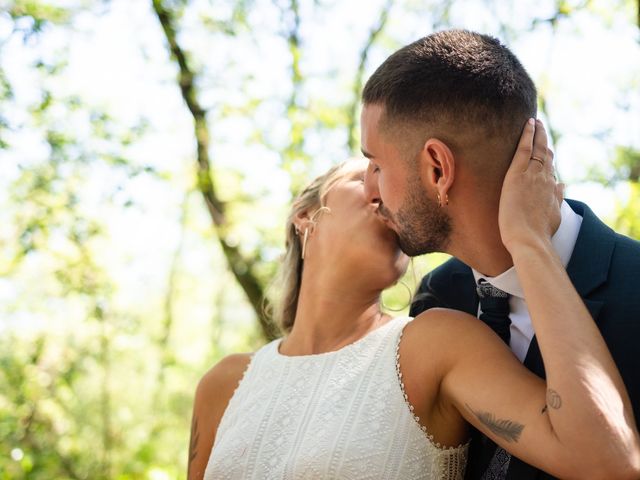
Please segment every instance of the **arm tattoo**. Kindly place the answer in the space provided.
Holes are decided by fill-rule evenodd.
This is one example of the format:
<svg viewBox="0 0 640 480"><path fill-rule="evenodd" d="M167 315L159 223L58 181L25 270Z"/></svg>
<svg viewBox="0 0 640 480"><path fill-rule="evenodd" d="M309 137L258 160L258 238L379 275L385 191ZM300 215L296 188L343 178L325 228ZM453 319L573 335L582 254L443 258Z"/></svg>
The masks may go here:
<svg viewBox="0 0 640 480"><path fill-rule="evenodd" d="M547 392L547 405L554 409L559 409L562 405L562 401L561 397L556 391L552 389L548 389Z"/></svg>
<svg viewBox="0 0 640 480"><path fill-rule="evenodd" d="M478 420L497 436L502 438L508 442L517 442L525 426L514 421L505 419L496 419L493 413L487 412L476 412L467 404L467 408L475 415Z"/></svg>
<svg viewBox="0 0 640 480"><path fill-rule="evenodd" d="M196 457L198 453L197 448L199 438L199 434L197 422L197 417L194 415L191 428L191 436L189 450L189 454L188 473L187 478L190 478L191 465L193 461Z"/></svg>

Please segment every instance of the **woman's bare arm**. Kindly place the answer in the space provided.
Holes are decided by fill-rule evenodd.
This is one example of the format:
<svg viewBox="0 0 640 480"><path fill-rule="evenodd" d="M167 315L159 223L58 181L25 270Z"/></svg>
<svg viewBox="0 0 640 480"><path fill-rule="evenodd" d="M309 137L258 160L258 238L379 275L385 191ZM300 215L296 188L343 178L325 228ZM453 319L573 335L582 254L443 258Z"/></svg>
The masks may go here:
<svg viewBox="0 0 640 480"><path fill-rule="evenodd" d="M407 360L422 356L424 363L433 363L433 357L437 358L437 364L430 369L439 373L433 376L439 380L439 401L443 406L452 405L469 422L506 450L530 464L550 473L559 478L593 479L640 479L640 447L629 407L624 407L626 392L610 384L595 392L591 381L576 382L572 379L560 379L558 383L547 383L526 369L500 339L483 323L463 313L449 310L432 309L423 313L407 326L400 348L401 360L404 356L403 371L406 381L412 381L412 369ZM571 363L570 353L563 349L558 354L568 356L567 363ZM614 408L608 403L602 401L606 398L619 404Z"/></svg>
<svg viewBox="0 0 640 480"><path fill-rule="evenodd" d="M187 480L202 480L212 449L219 424L230 400L242 377L251 359L251 354L234 354L224 358L206 373L198 384L195 396L189 446L188 467Z"/></svg>

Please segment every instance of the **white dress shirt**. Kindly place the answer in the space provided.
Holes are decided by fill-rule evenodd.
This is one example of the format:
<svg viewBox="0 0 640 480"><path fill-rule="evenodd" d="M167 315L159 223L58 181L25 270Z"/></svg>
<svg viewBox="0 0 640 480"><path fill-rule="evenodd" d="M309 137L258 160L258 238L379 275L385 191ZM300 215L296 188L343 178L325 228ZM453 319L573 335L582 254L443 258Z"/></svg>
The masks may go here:
<svg viewBox="0 0 640 480"><path fill-rule="evenodd" d="M510 346L515 355L523 362L528 351L530 343L534 335L534 331L522 289L514 266L496 277L488 277L472 269L475 280L483 279L510 295L509 301L510 309L509 317L511 321L510 331L511 335ZM552 245L566 268L572 255L582 222L582 217L574 212L564 200L561 206L561 224L552 238ZM482 313L479 306L478 316Z"/></svg>

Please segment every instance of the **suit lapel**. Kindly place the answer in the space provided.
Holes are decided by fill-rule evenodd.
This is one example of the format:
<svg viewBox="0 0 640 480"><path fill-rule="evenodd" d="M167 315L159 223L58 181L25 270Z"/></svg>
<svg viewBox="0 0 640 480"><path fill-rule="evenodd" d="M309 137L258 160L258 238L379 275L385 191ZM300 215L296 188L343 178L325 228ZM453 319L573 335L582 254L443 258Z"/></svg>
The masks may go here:
<svg viewBox="0 0 640 480"><path fill-rule="evenodd" d="M567 267L567 272L580 296L586 300L591 292L606 282L615 244L615 232L600 221L586 205L576 201L567 200L572 209L578 214L582 216L583 220L573 253ZM593 306L592 315L599 307Z"/></svg>

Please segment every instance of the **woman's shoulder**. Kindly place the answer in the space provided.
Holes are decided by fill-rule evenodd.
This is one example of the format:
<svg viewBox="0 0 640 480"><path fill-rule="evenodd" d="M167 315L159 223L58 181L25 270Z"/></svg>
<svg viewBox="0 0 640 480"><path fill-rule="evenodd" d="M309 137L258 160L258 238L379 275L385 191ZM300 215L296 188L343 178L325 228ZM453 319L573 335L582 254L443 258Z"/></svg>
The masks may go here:
<svg viewBox="0 0 640 480"><path fill-rule="evenodd" d="M406 329L410 328L414 335L434 337L440 340L447 337L454 336L458 336L462 331L466 332L484 329L486 326L476 318L464 312L445 308L432 308L419 314L407 325Z"/></svg>
<svg viewBox="0 0 640 480"><path fill-rule="evenodd" d="M449 358L465 351L487 338L491 339L493 332L481 321L466 313L450 309L440 308L432 308L416 316L404 329L402 340L404 350L418 357L427 355L434 360L434 354L440 353L439 358Z"/></svg>
<svg viewBox="0 0 640 480"><path fill-rule="evenodd" d="M190 472L194 472L195 477L201 478L204 473L211 450L213 446L220 422L230 400L243 377L251 359L251 354L241 353L227 356L223 358L205 373L199 382L195 392L190 449Z"/></svg>
<svg viewBox="0 0 640 480"><path fill-rule="evenodd" d="M224 357L204 374L199 383L197 389L197 394L204 394L207 396L214 393L216 397L221 397L220 393L228 391L232 393L235 390L247 369L252 357L252 353L236 353Z"/></svg>

